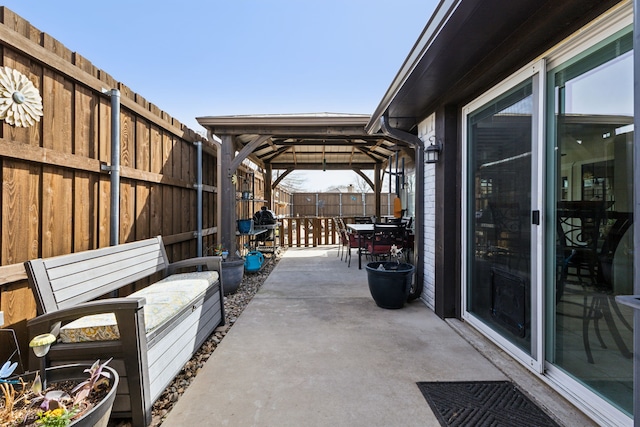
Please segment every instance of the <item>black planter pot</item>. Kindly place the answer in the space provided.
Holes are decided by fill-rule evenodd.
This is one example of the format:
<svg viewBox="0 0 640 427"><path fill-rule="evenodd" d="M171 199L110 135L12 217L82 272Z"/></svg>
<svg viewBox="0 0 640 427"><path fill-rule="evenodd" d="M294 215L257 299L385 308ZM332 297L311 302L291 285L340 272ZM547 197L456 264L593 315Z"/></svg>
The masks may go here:
<svg viewBox="0 0 640 427"><path fill-rule="evenodd" d="M90 410L85 413L79 418L70 423L68 427L107 427L119 383L119 374L112 368L106 365L103 369L110 373L110 389L106 396ZM49 384L58 382L71 381L79 383L87 379L89 375L85 370L92 366L88 364L71 364L52 367L46 369L46 379ZM19 375L27 382L33 381L35 377L35 372L31 372L24 375Z"/></svg>
<svg viewBox="0 0 640 427"><path fill-rule="evenodd" d="M229 295L235 293L238 289L242 281L244 272L244 259L240 258L241 259L228 259L222 262L222 268L221 273L224 292L224 295Z"/></svg>
<svg viewBox="0 0 640 427"><path fill-rule="evenodd" d="M414 266L410 264L391 262L371 262L366 265L369 289L374 300L379 307L387 309L397 309L403 307L408 298L413 278ZM378 269L381 265L385 270Z"/></svg>

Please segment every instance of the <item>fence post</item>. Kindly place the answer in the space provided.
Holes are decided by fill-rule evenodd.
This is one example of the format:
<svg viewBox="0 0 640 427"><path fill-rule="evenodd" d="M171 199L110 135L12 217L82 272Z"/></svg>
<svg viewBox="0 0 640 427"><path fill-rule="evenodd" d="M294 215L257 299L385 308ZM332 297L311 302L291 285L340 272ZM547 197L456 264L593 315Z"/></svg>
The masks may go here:
<svg viewBox="0 0 640 427"><path fill-rule="evenodd" d="M365 216L366 216L366 196L364 192L362 194L361 192L362 204L363 210L362 215Z"/></svg>

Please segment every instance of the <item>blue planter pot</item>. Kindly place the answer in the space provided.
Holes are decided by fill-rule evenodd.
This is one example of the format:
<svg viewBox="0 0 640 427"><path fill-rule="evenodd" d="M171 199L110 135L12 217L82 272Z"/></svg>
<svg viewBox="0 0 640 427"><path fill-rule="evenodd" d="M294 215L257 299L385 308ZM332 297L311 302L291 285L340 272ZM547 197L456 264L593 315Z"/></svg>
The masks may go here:
<svg viewBox="0 0 640 427"><path fill-rule="evenodd" d="M411 264L391 262L371 262L366 265L369 289L375 302L379 307L387 309L395 309L402 308L407 300L409 295L414 273L415 267ZM384 270L378 269L382 266Z"/></svg>

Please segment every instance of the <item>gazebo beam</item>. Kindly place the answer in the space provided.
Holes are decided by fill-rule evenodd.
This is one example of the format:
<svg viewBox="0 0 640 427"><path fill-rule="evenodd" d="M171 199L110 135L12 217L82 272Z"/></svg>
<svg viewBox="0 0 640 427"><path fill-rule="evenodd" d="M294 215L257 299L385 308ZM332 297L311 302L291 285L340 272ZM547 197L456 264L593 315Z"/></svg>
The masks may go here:
<svg viewBox="0 0 640 427"><path fill-rule="evenodd" d="M284 178L295 170L295 168L288 168L274 181L272 185L272 186L274 190L277 186Z"/></svg>
<svg viewBox="0 0 640 427"><path fill-rule="evenodd" d="M232 161L229 168L232 175L242 162L245 159L258 147L265 141L271 137L271 135L260 135L249 143L245 145L235 158L234 157Z"/></svg>
<svg viewBox="0 0 640 427"><path fill-rule="evenodd" d="M307 163L272 163L272 169L281 170L293 169L300 170L323 170L324 167L327 171L332 170L351 170L355 168L367 170L372 170L375 168L374 164L360 163L355 164L343 163L327 163L325 168L322 163L315 164Z"/></svg>
<svg viewBox="0 0 640 427"><path fill-rule="evenodd" d="M357 168L353 168L352 170L357 174L371 187L374 192L375 190L375 185L367 175L363 173L361 169Z"/></svg>

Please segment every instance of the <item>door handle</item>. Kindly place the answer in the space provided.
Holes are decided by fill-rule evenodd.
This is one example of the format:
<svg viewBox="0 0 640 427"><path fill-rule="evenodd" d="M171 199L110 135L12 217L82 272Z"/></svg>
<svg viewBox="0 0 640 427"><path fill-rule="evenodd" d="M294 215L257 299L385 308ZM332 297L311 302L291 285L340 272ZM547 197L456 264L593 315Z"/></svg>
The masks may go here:
<svg viewBox="0 0 640 427"><path fill-rule="evenodd" d="M536 225L540 225L540 211L538 210L533 210L532 213L532 224Z"/></svg>

